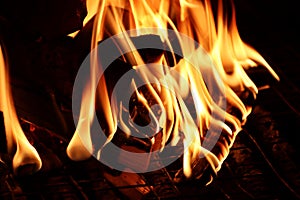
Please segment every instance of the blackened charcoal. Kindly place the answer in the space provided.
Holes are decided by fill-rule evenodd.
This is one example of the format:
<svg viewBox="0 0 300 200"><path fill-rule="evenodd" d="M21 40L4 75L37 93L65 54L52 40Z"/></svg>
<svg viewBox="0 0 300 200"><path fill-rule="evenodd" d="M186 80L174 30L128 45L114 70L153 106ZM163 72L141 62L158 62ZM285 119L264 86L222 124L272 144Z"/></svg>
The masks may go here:
<svg viewBox="0 0 300 200"><path fill-rule="evenodd" d="M7 149L6 138L5 132L4 117L2 112L0 110L0 153L7 153Z"/></svg>
<svg viewBox="0 0 300 200"><path fill-rule="evenodd" d="M5 176L9 173L10 169L9 165L10 161L10 156L8 154L0 153L0 180L4 180L2 179L6 177Z"/></svg>
<svg viewBox="0 0 300 200"><path fill-rule="evenodd" d="M12 199L10 198L6 198L4 197L9 197L10 194L6 196L4 195L8 193L6 192L9 191L9 186L7 180L10 174L11 170L10 165L9 165L11 162L11 158L8 154L4 154L0 152L0 198L7 199Z"/></svg>
<svg viewBox="0 0 300 200"><path fill-rule="evenodd" d="M265 67L261 66L256 66L258 67L253 67L246 70L247 75L250 77L250 78L255 84L258 88L261 87L263 87L267 85L272 85L278 82L276 80L272 75Z"/></svg>
<svg viewBox="0 0 300 200"><path fill-rule="evenodd" d="M189 181L193 181L197 180L198 184L202 186L206 185L207 184L211 181L212 178L215 178L216 174L215 173L208 162L205 158L200 158L196 159L192 164L192 174L194 174L190 177L186 177L184 174L183 169L180 169L176 174L174 178L174 181L178 183L183 182Z"/></svg>
<svg viewBox="0 0 300 200"><path fill-rule="evenodd" d="M92 36L93 28L95 17L94 17L90 19L85 25L77 34L74 38L74 39L76 46L76 51L78 52L78 56L81 61L83 61L88 55L90 53L91 47Z"/></svg>

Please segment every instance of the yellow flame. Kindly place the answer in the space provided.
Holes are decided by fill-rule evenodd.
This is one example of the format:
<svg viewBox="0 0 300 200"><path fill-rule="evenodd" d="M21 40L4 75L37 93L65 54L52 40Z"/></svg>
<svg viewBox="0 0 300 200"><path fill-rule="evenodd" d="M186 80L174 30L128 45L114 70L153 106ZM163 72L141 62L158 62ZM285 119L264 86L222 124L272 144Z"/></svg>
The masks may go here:
<svg viewBox="0 0 300 200"><path fill-rule="evenodd" d="M246 89L250 90L255 96L259 90L244 71L251 67L255 67L259 64L267 68L274 77L279 80L279 78L262 56L254 49L242 41L237 28L233 3L231 7L232 11L230 20L225 12L221 0L218 3L217 21L209 0L200 1L192 0L168 0L164 1L158 0L104 0L99 2L95 18L92 42L92 49L95 49L99 42L108 37L119 33L123 33L127 30L154 27L160 30L172 29L178 33L184 34L198 42L209 54L212 58L216 68L209 74L225 87L226 99L229 108L234 108L241 112L242 120L228 110L221 109L212 98L202 76L197 68L201 66L192 66L186 61L182 59L178 62L174 59L175 64L174 68L169 67L163 54L156 63L161 64L161 68L155 71L138 67L145 64L128 35L125 42L119 45L133 52L126 56L125 61L131 64L136 71L146 83L150 77L155 77L158 83L163 83L168 87L161 87L151 84L147 85L148 91L163 111L165 120L158 120L162 130L162 140L160 145L162 149L168 140L172 138L172 144L176 145L180 133L184 133L184 144L187 149L184 153L183 169L186 176L192 176L191 165L201 153L206 154L206 159L217 173L228 154L237 134L251 111L251 107L245 105L238 95ZM120 111L111 107L117 103L109 101L105 79L101 79L98 87L101 91L100 104L108 130L109 138L107 142L112 138L117 126L118 117L120 118L122 110L120 105ZM94 100L95 96L89 92L95 89L96 85L90 84L87 89L82 101L82 107L80 121L73 139L78 140L78 130L86 134L86 140L90 140L89 131L89 125L93 116L89 115L94 112L95 104ZM230 141L218 141L216 145L220 150L219 154L215 154L201 146L206 134L205 130L211 126L217 126L223 129ZM200 60L204 58L198 46L178 37L182 52L185 58L189 58L200 65ZM188 94L192 95L197 117L196 122L192 117L183 100ZM172 49L172 42L168 38L166 31L157 31L156 34ZM150 112L151 106L140 92L135 88L139 98ZM211 117L212 110L222 116L225 115L225 123ZM136 31L136 36L153 34L142 29ZM96 55L91 64L92 71L98 70ZM122 127L130 126L122 119L119 119ZM180 95L174 95L171 91L177 91ZM178 72L182 77L173 76ZM69 150L75 151L71 144ZM96 79L92 73L91 80ZM85 159L84 155L79 159Z"/></svg>
<svg viewBox="0 0 300 200"><path fill-rule="evenodd" d="M0 110L3 112L6 135L7 144L8 152L9 154L13 155L13 168L15 173L18 173L18 168L23 166L28 165L32 168L33 172L38 170L41 168L42 164L41 160L35 148L30 144L23 131L19 122L14 105L11 92L10 86L8 69L6 67L4 58L1 46L0 47L0 95L1 93L0 100Z"/></svg>

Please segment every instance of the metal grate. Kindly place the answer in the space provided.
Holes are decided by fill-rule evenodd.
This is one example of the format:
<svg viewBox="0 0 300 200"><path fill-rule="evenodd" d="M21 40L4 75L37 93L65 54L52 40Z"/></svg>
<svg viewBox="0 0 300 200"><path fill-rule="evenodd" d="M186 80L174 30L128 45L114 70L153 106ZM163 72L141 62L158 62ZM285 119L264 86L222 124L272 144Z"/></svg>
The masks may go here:
<svg viewBox="0 0 300 200"><path fill-rule="evenodd" d="M280 23L272 22L272 15L266 17L263 8L267 9L273 2L267 1L245 1L241 3L236 2L237 6L239 25L242 37L255 47L279 74L282 79L280 84L272 82L269 89L260 91L252 113L249 117L243 131L238 135L229 155L220 171L210 185L206 186L199 180L186 181L177 183L173 181L174 175L177 171L173 166L149 173L143 174L128 174L108 169L94 159L81 162L71 162L64 153L69 140L58 134L23 120L22 125L30 140L41 154L44 165L41 171L29 176L13 176L10 164L11 158L6 155L2 143L0 147L0 199L116 199L217 199L223 200L260 199L272 200L279 199L300 199L300 169L298 144L300 146L298 132L300 119L299 110L300 91L299 70L300 61L299 40L295 40L295 33L292 27L285 25L283 30L276 31ZM278 12L287 19L286 11L276 8L273 14ZM265 27L265 23L269 21L275 24ZM139 180L136 185L128 180ZM0 134L2 128L0 119ZM250 35L256 30L254 35ZM259 79L267 78L263 76ZM49 113L54 111L49 109Z"/></svg>
<svg viewBox="0 0 300 200"><path fill-rule="evenodd" d="M29 176L17 177L13 176L9 167L1 162L1 175L2 179L0 197L4 199L177 199L260 199L294 199L299 198L300 173L292 153L294 149L276 128L276 123L270 113L257 105L253 111L244 129L238 136L229 156L223 164L223 167L211 185L205 186L198 180L185 181L177 183L173 181L175 170L167 167L157 171L144 174L125 174L121 172L108 169L100 163L94 159L81 162L75 162L68 160L64 152L58 152L68 144L58 136L44 129L35 126L35 131L29 133L28 137L36 144L38 139L41 145L36 147L39 152L48 152L41 155L47 165L39 172ZM133 184L129 179L141 179L145 183ZM27 133L32 125L24 121L23 126ZM45 160L52 157L52 161ZM5 157L7 163L9 158ZM53 158L55 153L56 159Z"/></svg>

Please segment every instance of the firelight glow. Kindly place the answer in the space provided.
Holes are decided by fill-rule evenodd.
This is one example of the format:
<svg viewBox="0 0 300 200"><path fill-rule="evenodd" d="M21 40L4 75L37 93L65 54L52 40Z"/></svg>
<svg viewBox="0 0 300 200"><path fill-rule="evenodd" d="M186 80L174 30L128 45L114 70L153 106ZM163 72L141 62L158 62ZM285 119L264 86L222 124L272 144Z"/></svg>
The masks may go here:
<svg viewBox="0 0 300 200"><path fill-rule="evenodd" d="M237 28L234 7L231 2L231 18L225 13L222 0L218 1L217 21L209 0L200 1L192 0L168 0L164 1L156 0L101 0L97 6L92 39L92 49L96 51L91 57L91 82L86 86L82 99L81 110L77 128L67 150L69 157L74 160L83 160L89 158L94 150L90 134L91 124L94 118L96 98L95 90L99 90L99 106L102 111L101 115L105 122L108 138L105 144L109 143L117 130L118 123L127 130L126 134L130 134L130 129L134 128L132 123L123 119L121 112L125 112L120 103L113 97L109 97L105 79L101 79L98 85L94 84L95 76L101 68L97 59L97 46L99 42L114 35L135 29L135 37L153 34L148 32L143 28L159 28L156 30L165 30L170 29L178 33L184 34L201 45L211 57L214 63L215 69L211 69L211 81L218 81L218 84L224 86L227 104L227 109L222 109L211 95L198 66L193 66L184 59L177 61L173 53L174 67L170 67L164 54L154 62L162 67L155 72L142 68L147 62L141 56L131 40L132 35L126 37L123 43L118 44L122 49L127 48L132 52L123 57L123 61L131 65L145 82L155 77L158 84L163 80L167 88L151 84L146 85L147 91L159 106L162 113L161 117L154 122L162 128L162 139L157 141L154 136L151 140L153 144L163 149L167 141L171 141L172 145L176 146L182 134L184 138L183 170L185 177L193 176L192 164L197 161L200 154L204 154L207 161L216 174L220 169L222 164L228 155L236 136L241 129L251 111L251 106L245 105L239 94L246 90L251 92L255 99L258 91L257 87L248 76L245 70L252 67L263 66L279 81L279 78L262 56L253 48L242 41ZM203 147L203 142L206 136L206 130L214 126L222 127L222 133L226 135L226 140L218 141L215 145L218 152L211 151ZM202 56L198 46L178 36L176 40L178 39L184 58L192 59L194 63L201 63ZM145 94L135 87L134 80L132 86L136 93L139 101L148 109L150 115L155 116ZM154 33L172 50L172 44L167 35L167 31L158 31ZM194 104L196 116L195 118L184 101L182 101L190 95ZM214 110L221 116L225 116L225 120L213 119L211 114ZM89 13L93 13L96 9L88 3L90 8ZM240 118L233 113L233 109L241 113ZM180 77L172 76L175 72L180 74ZM175 95L171 92L175 91L179 93Z"/></svg>
<svg viewBox="0 0 300 200"><path fill-rule="evenodd" d="M5 62L1 46L0 47L0 109L3 113L7 144L8 153L13 156L13 168L16 175L18 172L18 168L26 165L31 168L32 171L30 173L37 171L41 168L42 164L41 160L35 148L30 144L23 131L19 122L14 105L11 90L9 78L8 68Z"/></svg>

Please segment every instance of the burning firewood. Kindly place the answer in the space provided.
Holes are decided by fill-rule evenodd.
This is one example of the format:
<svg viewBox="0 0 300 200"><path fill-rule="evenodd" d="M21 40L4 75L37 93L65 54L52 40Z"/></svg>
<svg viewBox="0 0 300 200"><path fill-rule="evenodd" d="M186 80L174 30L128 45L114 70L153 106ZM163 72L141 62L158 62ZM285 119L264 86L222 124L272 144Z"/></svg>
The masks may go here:
<svg viewBox="0 0 300 200"><path fill-rule="evenodd" d="M220 169L222 164L228 155L231 147L252 109L252 104L256 97L257 87L247 75L246 70L250 69L258 64L263 65L268 73L278 78L266 61L252 48L242 42L238 34L234 16L229 26L227 21L222 18L222 5L220 11L216 25L211 6L208 1L192 3L180 1L174 3L154 1L150 3L146 1L137 2L125 1L117 5L115 1L103 1L109 4L100 4L99 12L83 28L74 39L65 36L68 32L78 29L77 25L63 29L59 28L48 32L45 27L36 26L41 32L42 37L35 38L34 43L23 43L17 55L21 55L30 46L36 51L43 52L37 54L39 59L36 65L28 61L26 71L34 66L47 79L37 78L38 84L42 84L49 96L55 112L55 116L59 116L59 126L67 128L62 131L69 137L74 134L68 145L67 154L74 162L88 159L100 149L98 156L106 150L105 146L111 142L126 151L136 153L150 153L145 159L137 160L133 157L128 158L125 154L108 154L118 162L127 165L133 173L123 172L115 177L110 173L105 174L106 179L118 188L137 183L142 186L133 190L129 189L121 189L125 195L130 197L147 195L150 189L146 186L143 178L134 171L146 171L149 164L149 159L154 151L162 150L158 157L157 165L164 168L171 156L164 152L186 150L179 159L181 165L173 177L169 177L171 181L179 182L189 179L199 179L206 184L210 182ZM88 82L85 94L82 99L82 110L78 113L79 117L77 129L68 126L57 103L65 103L70 110L71 92L73 80L79 67L78 63L83 60L87 53L112 35L123 33L128 29L149 27L162 28L154 33L138 30L133 37L125 34L127 41L123 43L116 42L117 47L132 51L123 54L114 61L105 72L99 83ZM174 97L167 87L148 83L143 87L137 87L133 84L127 86L135 88L129 103L129 110L120 106L114 107L114 102L110 99L114 88L119 79L129 71L134 70L146 80L155 77L158 83L160 79L150 72L152 71L139 67L148 63L153 63L166 66L161 68L161 74L169 76L168 86L179 89ZM150 132L138 132L146 138L140 139L133 138L130 126L134 123L140 126L145 126L151 123L151 117L157 116L167 110L168 122L161 123L162 118L155 121L156 129L161 128L154 137ZM214 98L214 92L209 91L209 82L217 81L219 85L224 85L226 108L222 107L218 104L222 99ZM95 137L101 141L94 145L90 130L95 118L100 119L100 125L104 124L106 137ZM206 51L216 64L209 66L200 64L193 66L185 59L194 56L198 59L203 55L200 46ZM200 44L186 42L180 38L166 38L163 30L171 27L178 34L182 32ZM150 49L134 49L138 40L153 43L158 42L160 50ZM191 97L184 99L196 108L195 114L187 109L180 96L190 93ZM61 167L60 159L52 155L49 149L40 148L50 154L49 158ZM177 40L181 49L180 57L171 51ZM130 123L122 121L121 112L128 113L132 119ZM214 132L206 134L211 127L221 127L221 134ZM31 147L31 153L35 159L37 166L40 167L40 159ZM215 143L212 149L206 149L203 145L203 141ZM188 84L182 84L181 79L175 77L176 73L181 74ZM95 79L97 69L91 67L91 79ZM29 60L24 54L21 60L36 61L34 54ZM59 35L65 35L59 40L47 40ZM214 110L220 115L224 115L224 119L218 116L211 117ZM69 53L73 55L69 57L54 59ZM150 108L156 105L161 106L155 112ZM201 73L196 73L198 68L205 67ZM117 127L122 122L122 128L127 127L124 131ZM210 77L209 81L204 81L202 76ZM39 69L41 63L47 69ZM30 27L30 31L37 32L35 28ZM81 53L74 53L73 47ZM203 22L196 20L201 16ZM19 46L18 40L13 46ZM67 117L70 122L70 111ZM176 192L176 188L172 187L172 191ZM14 20L19 21L18 15ZM30 147L26 141L24 145ZM46 72L51 71L51 76ZM46 169L51 168L50 164ZM191 138L194 133L195 137Z"/></svg>
<svg viewBox="0 0 300 200"><path fill-rule="evenodd" d="M144 1L139 2L125 1L119 4L113 1L109 2L100 2L98 12L93 19L94 26L89 25L80 37L84 38L91 35L91 49L93 50L112 35L123 34L126 41L115 39L116 46L120 49L131 50L126 55L122 55L121 59L130 66L120 64L118 70L124 70L124 74L133 69L146 80L155 77L158 83L160 79L152 74L150 69L140 70L139 66L149 63L159 64L169 66L161 69L163 75L171 75L178 71L187 81L187 85L182 84L182 80L172 77L174 82L168 82L168 87L179 87L180 95L191 92L193 97L186 101L192 102L196 108L197 121L195 126L189 117L191 113L185 109L177 95L174 100L164 87L157 87L152 84L147 84L148 90L142 92L138 86L134 92L143 106L133 106L142 113L142 110L147 110L143 116L137 111L134 116L138 116L132 121L143 126L149 122L147 115L152 114L150 99L155 99L160 108L168 113L167 119L173 124L172 128L166 123L162 125L162 138L156 137L149 138L158 149L163 148L168 142L172 143L174 138L186 148L183 158L183 168L178 173L176 177L179 181L186 177L199 179L209 168L215 175L220 169L222 164L226 158L237 134L241 129L251 111L253 101L255 100L258 89L244 70L260 65L265 67L272 76L278 79L277 75L259 53L242 41L237 30L234 8L232 6L230 23L224 18L225 14L222 5L222 1L219 1L216 23L212 6L208 1L189 3L176 2L170 6L170 2L162 3L155 1L151 3ZM87 82L88 88L82 98L80 115L76 132L68 148L68 154L71 159L86 159L95 151L89 129L95 116L91 112L99 102L100 113L98 117L105 125L107 137L107 142L103 141L103 145L113 142L113 137L117 137L117 123L121 120L124 128L124 122L119 117L120 112L132 112L118 106L119 112L115 110L115 101L111 100L110 91L114 86L113 76L104 74L105 79L100 79L100 83ZM157 60L151 53L150 49L145 50L149 56L144 57L140 49L136 48L136 43L131 35L123 32L129 29L138 29L133 35L148 37L149 41L153 42L150 37L151 31L144 29L150 27L173 28L177 34L183 33L196 40L199 44L190 43L174 34L173 39L178 40L180 48L183 54L182 59L177 59L168 56L160 53ZM214 89L211 95L207 93L212 82L223 85L226 102L226 109L220 106L221 99L214 98ZM200 62L195 66L190 66L185 59L195 56L195 60L202 58L200 44L211 57L215 66L209 66ZM157 28L154 34L160 37L161 42L166 49L176 46L163 30ZM97 76L97 70L98 60L91 59L91 71L96 72L91 74L90 80L95 80ZM211 150L203 147L203 141L209 142L216 141ZM221 128L221 133L213 132L208 134L210 126ZM198 76L193 67L201 68L202 63L206 68ZM213 111L217 111L219 117L224 114L224 121L220 121L218 117L211 117ZM80 149L89 149L81 158L73 155L80 155ZM211 78L202 85L203 76ZM100 89L99 95L93 93L96 89ZM194 132L198 132L194 139L191 138ZM174 67L170 64L170 60L174 62ZM198 159L201 154L205 157ZM131 124L127 125L127 131ZM180 134L184 139L180 140ZM96 104L95 99L99 100Z"/></svg>

